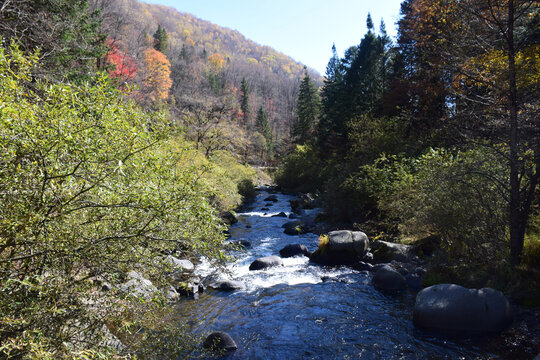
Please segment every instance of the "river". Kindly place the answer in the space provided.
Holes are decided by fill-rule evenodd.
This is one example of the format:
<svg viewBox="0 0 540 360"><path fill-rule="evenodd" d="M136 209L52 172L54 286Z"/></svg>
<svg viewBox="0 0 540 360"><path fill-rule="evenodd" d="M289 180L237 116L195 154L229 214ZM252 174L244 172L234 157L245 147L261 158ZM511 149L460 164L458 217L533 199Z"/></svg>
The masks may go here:
<svg viewBox="0 0 540 360"><path fill-rule="evenodd" d="M270 195L268 191L260 191L255 200L245 212L237 214L239 221L230 228L231 240L247 240L252 244L245 252L238 254L236 260L228 265L229 278L243 282L245 289L232 292L222 292L209 289L198 298L182 301L178 306L178 321L190 322L195 332L202 334L217 330L229 333L238 345L238 350L226 357L232 359L480 359L531 359L508 344L503 335L463 338L452 338L421 331L413 326L412 317L415 295L408 292L395 295L382 294L371 285L371 274L344 267L333 268L310 264L306 256L284 259L284 266L258 271L248 271L250 263L259 257L278 254L286 244L304 244L311 252L317 248L317 235L309 233L297 236L285 235L281 226L290 219L271 216L280 212L291 213L289 202L294 197L277 193L278 201L269 206L265 198ZM197 275L201 277L211 275L214 270L204 262L197 267ZM313 216L318 210L308 210L307 216ZM270 210L260 210L266 206Z"/></svg>

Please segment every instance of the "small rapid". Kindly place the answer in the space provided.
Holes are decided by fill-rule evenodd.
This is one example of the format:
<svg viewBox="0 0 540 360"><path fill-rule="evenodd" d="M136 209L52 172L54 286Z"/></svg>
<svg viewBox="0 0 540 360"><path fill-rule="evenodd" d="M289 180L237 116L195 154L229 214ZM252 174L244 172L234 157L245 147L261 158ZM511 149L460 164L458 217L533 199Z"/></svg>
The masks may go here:
<svg viewBox="0 0 540 360"><path fill-rule="evenodd" d="M218 330L228 332L237 343L239 349L226 357L232 359L482 359L508 359L508 353L501 349L502 336L492 336L457 339L439 336L416 329L412 323L412 310L414 306L414 295L407 291L396 295L382 294L371 285L371 274L346 267L325 267L310 263L307 257L283 258L284 265L263 270L250 271L249 266L257 258L279 254L279 250L290 244L303 244L312 252L317 248L318 236L310 233L293 236L284 234L282 226L291 219L274 216L280 213L291 214L289 200L295 199L289 195L277 193L275 202L264 201L271 193L265 190L259 192L255 200L245 212L237 214L238 222L230 227L231 241L248 241L251 245L243 252L236 252L234 261L227 265L226 271L219 272L204 261L197 266L196 275L202 278L225 278L241 282L244 288L230 293L208 289L197 299L184 300L177 307L177 321L190 324L194 333L203 334ZM305 217L313 219L319 210L306 210ZM513 359L525 359L514 353Z"/></svg>

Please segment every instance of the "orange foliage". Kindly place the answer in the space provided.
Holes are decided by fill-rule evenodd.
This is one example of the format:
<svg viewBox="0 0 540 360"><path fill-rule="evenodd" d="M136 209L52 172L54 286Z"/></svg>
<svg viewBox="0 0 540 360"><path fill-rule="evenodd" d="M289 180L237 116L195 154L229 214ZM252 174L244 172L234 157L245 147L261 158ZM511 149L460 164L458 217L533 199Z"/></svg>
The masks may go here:
<svg viewBox="0 0 540 360"><path fill-rule="evenodd" d="M164 100L168 98L168 92L172 85L172 81L170 77L171 72L170 67L170 63L164 54L152 48L144 50L145 68L145 73L144 84L147 89L149 98L153 101L160 100Z"/></svg>
<svg viewBox="0 0 540 360"><path fill-rule="evenodd" d="M215 71L218 71L222 69L225 64L226 60L225 60L224 56L218 53L216 53L212 55L208 58L208 60Z"/></svg>

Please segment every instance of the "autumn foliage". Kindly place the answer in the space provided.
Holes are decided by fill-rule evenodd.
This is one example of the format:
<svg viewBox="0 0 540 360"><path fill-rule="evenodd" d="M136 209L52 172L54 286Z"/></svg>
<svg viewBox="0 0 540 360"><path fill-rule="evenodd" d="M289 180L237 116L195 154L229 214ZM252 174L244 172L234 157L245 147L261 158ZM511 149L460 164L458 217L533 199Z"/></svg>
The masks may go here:
<svg viewBox="0 0 540 360"><path fill-rule="evenodd" d="M137 64L126 54L118 49L118 48L110 39L106 42L110 49L105 58L106 62L109 66L108 71L109 75L113 78L118 78L124 81L127 81L133 79L137 73L138 69Z"/></svg>
<svg viewBox="0 0 540 360"><path fill-rule="evenodd" d="M149 99L153 101L162 100L166 100L169 95L169 90L172 86L170 63L164 54L154 49L148 49L144 51L144 85L145 91L148 95Z"/></svg>

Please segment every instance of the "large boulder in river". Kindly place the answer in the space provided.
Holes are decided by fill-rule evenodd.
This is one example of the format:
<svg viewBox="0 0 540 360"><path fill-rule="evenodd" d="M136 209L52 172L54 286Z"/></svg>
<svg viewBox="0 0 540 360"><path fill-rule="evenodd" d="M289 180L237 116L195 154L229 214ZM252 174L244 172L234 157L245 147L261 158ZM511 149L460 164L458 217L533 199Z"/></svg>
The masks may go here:
<svg viewBox="0 0 540 360"><path fill-rule="evenodd" d="M369 246L369 241L367 236L365 233L357 231L340 230L330 232L325 240L321 242L318 249L312 254L311 259L314 262L326 265L349 265L358 261L358 259L362 258Z"/></svg>
<svg viewBox="0 0 540 360"><path fill-rule="evenodd" d="M501 292L490 288L476 289L470 289L454 284L438 284L424 289L417 294L413 317L413 322L417 327L436 331L454 333L458 332L477 333L495 332L502 331L512 323L512 312L509 302Z"/></svg>
<svg viewBox="0 0 540 360"><path fill-rule="evenodd" d="M215 332L209 335L205 340L203 344L203 348L218 352L230 352L236 350L237 346L235 342L231 337L231 336L224 332L218 331L220 332Z"/></svg>
<svg viewBox="0 0 540 360"><path fill-rule="evenodd" d="M281 257L286 258L297 256L303 256L310 257L311 253L307 248L305 245L297 244L291 244L286 246L282 249L279 252L281 256Z"/></svg>
<svg viewBox="0 0 540 360"><path fill-rule="evenodd" d="M405 278L398 272L388 266L383 266L376 272L372 280L373 285L378 289L392 291L403 290L407 288L407 282Z"/></svg>
<svg viewBox="0 0 540 360"><path fill-rule="evenodd" d="M410 258L412 250L412 246L408 245L388 242L382 241L375 241L370 247L373 254L373 258L375 262L389 262L393 260L400 261L406 261Z"/></svg>
<svg viewBox="0 0 540 360"><path fill-rule="evenodd" d="M283 265L283 262L281 258L277 256L266 256L268 257L264 257L257 259L250 264L249 270L260 270L272 267L279 266Z"/></svg>

